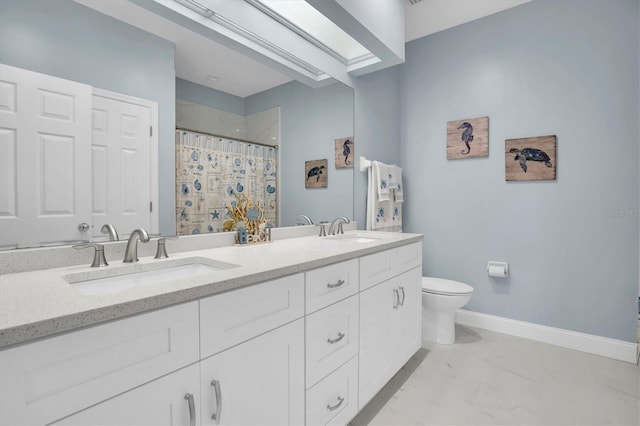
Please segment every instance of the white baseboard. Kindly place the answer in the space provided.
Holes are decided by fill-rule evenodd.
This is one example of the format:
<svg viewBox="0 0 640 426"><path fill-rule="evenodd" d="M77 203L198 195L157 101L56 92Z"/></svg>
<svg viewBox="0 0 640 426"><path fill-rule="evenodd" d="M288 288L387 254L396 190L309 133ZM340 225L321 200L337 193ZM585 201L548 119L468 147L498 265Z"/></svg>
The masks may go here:
<svg viewBox="0 0 640 426"><path fill-rule="evenodd" d="M458 309L456 313L456 322L463 325L498 332L580 351L637 364L638 360L638 344L557 328L530 323L466 310Z"/></svg>

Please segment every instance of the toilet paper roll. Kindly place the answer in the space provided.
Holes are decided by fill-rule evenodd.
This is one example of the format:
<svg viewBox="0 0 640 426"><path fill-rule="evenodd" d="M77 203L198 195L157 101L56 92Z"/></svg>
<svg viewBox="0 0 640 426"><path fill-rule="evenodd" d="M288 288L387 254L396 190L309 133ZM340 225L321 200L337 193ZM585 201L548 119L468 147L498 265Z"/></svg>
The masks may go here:
<svg viewBox="0 0 640 426"><path fill-rule="evenodd" d="M503 265L489 265L488 270L488 275L492 277L499 277L503 278L507 276L507 270L505 266Z"/></svg>

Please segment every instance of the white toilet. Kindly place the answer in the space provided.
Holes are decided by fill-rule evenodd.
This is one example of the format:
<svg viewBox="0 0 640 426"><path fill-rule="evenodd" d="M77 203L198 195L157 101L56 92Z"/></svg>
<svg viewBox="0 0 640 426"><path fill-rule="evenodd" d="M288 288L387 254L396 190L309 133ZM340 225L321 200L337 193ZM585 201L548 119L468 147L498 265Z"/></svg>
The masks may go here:
<svg viewBox="0 0 640 426"><path fill-rule="evenodd" d="M442 344L453 344L455 341L455 310L464 306L470 299L473 292L473 287L460 282L438 278L428 277L422 277L422 339L426 341Z"/></svg>

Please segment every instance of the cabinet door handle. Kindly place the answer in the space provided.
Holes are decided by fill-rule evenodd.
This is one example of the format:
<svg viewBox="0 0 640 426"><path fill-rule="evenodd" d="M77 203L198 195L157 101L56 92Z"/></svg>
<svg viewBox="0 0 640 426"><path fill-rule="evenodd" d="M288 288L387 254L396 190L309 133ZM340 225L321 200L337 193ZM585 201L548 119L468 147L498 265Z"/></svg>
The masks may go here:
<svg viewBox="0 0 640 426"><path fill-rule="evenodd" d="M394 288L395 299L394 302L393 309L398 309L400 297L399 299L399 292L397 288Z"/></svg>
<svg viewBox="0 0 640 426"><path fill-rule="evenodd" d="M337 399L338 400L337 404L333 405L328 404L326 408L327 408L328 411L334 411L340 407L344 401L344 398L339 396Z"/></svg>
<svg viewBox="0 0 640 426"><path fill-rule="evenodd" d="M336 288L342 286L345 282L344 280L340 279L335 283L329 283L328 282L327 287L331 289L333 288Z"/></svg>
<svg viewBox="0 0 640 426"><path fill-rule="evenodd" d="M399 303L400 306L403 306L405 301L406 295L405 296L405 291L403 286L398 287L400 288L402 295L402 301L400 302Z"/></svg>
<svg viewBox="0 0 640 426"><path fill-rule="evenodd" d="M221 392L221 388L219 380L212 380L211 385L214 389L215 393L216 413L211 416L211 418L215 423L216 425L220 423L221 413L222 407Z"/></svg>
<svg viewBox="0 0 640 426"><path fill-rule="evenodd" d="M194 399L193 395L189 393L187 393L184 397L185 400L187 400L188 404L190 423L189 421L190 426L195 426L196 424L196 415Z"/></svg>
<svg viewBox="0 0 640 426"><path fill-rule="evenodd" d="M328 338L327 341L330 344L334 344L342 340L345 336L345 334L340 332L339 331L338 335L339 336L334 339Z"/></svg>

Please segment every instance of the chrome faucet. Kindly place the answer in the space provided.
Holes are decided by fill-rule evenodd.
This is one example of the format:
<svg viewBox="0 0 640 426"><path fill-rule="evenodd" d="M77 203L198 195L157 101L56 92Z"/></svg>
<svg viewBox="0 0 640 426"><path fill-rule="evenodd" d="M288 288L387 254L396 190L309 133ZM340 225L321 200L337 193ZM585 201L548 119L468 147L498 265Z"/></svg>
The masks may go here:
<svg viewBox="0 0 640 426"><path fill-rule="evenodd" d="M129 236L128 242L126 247L123 262L128 263L136 262L139 260L137 254L137 248L138 240L144 243L149 242L149 236L146 230L138 228L131 232Z"/></svg>
<svg viewBox="0 0 640 426"><path fill-rule="evenodd" d="M329 228L328 234L331 235L336 235L336 233L342 234L344 233L342 225L343 223L347 224L351 222L350 221L347 217L344 216L334 219Z"/></svg>
<svg viewBox="0 0 640 426"><path fill-rule="evenodd" d="M307 215L301 214L296 219L295 225L312 225L314 224L312 220Z"/></svg>
<svg viewBox="0 0 640 426"><path fill-rule="evenodd" d="M102 234L108 234L108 241L119 241L119 236L114 226L110 224L107 223L102 226L101 231Z"/></svg>

